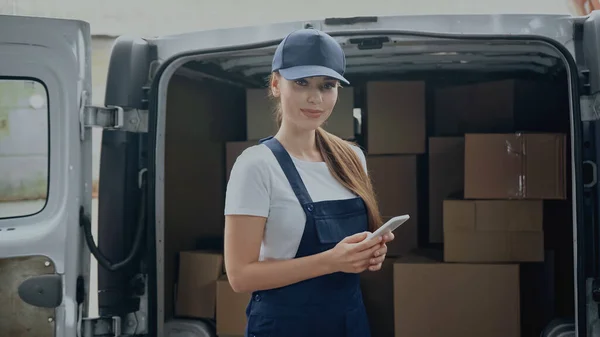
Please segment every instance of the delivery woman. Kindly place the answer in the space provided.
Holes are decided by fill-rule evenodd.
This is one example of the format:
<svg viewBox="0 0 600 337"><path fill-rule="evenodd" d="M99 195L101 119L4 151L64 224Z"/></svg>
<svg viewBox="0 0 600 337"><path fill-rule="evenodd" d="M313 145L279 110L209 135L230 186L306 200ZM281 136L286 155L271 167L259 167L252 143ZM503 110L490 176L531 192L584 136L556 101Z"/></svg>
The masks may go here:
<svg viewBox="0 0 600 337"><path fill-rule="evenodd" d="M227 188L225 211L225 264L230 284L236 292L251 292L252 296L247 308L246 336L317 337L369 337L370 333L358 278L361 272L379 270L387 252L386 243L394 239L391 233L382 238L366 240L367 233L380 226L381 220L370 180L367 174L365 157L359 148L325 131L321 127L331 114L337 100L340 82L348 84L344 76L346 62L343 50L331 36L314 29L302 29L287 36L277 48L272 63L270 90L273 97L278 100L277 119L279 126L278 133L245 150L237 159L232 169Z"/></svg>

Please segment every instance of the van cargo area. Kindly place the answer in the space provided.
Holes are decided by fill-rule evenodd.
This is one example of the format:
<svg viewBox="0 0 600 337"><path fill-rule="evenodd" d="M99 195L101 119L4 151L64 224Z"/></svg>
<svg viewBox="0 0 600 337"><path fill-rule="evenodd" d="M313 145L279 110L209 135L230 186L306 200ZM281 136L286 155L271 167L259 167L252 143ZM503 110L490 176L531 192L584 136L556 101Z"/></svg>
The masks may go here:
<svg viewBox="0 0 600 337"><path fill-rule="evenodd" d="M354 141L364 149L384 219L408 213L412 218L395 232L396 240L389 245L388 258L381 271L362 273L362 287L374 337L431 337L468 336L503 337L538 336L554 318L574 318L573 223L572 216L570 107L567 71L559 53L548 45L534 42L380 38L378 44L363 40L339 38L347 54L347 77L352 85L340 89L338 103L325 128L340 137ZM214 323L217 336L244 336L245 310L251 294L233 292L228 283L223 261L224 202L228 173L237 156L246 148L276 132L272 102L267 98L266 82L275 46L195 57L178 69L170 79L166 104L164 226L164 274L158 284L164 295L165 324L199 321Z"/></svg>

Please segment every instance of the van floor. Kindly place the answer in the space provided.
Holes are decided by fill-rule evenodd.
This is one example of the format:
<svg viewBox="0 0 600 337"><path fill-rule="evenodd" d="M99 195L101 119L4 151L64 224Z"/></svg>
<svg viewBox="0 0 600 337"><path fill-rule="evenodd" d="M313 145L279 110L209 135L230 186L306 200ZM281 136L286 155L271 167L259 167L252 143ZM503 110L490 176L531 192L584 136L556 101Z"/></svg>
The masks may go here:
<svg viewBox="0 0 600 337"><path fill-rule="evenodd" d="M224 220L223 213L226 182L226 142L246 141L246 88L208 80L175 74L169 85L167 103L165 175L165 275L165 316L167 320L176 316L175 307L179 252L189 250L222 250ZM507 128L500 124L487 126L485 130L470 129L469 133L517 132L521 131L561 133L566 134L565 149L570 150L570 127L567 76L565 70L549 75L522 73L502 74L466 72L422 72L394 78L390 75L350 78L355 90L355 108L362 110L360 133L354 139L367 150L369 115L366 106L364 88L366 81L424 81L426 85L426 137L462 137L466 133L450 134L443 131L444 126L454 122L447 116L439 120L439 111L456 110L477 106L481 114L472 118L479 119L498 111L497 100L515 102L509 106L513 110L514 124ZM567 200L544 200L543 220L545 263L523 264L521 276L551 271L543 277L552 293L552 302L531 299L536 303L525 303L528 291L542 285L521 283L522 336L539 336L542 327L553 318L574 316L573 272L573 235L570 176L571 169L567 164L566 173ZM441 242L433 242L429 226L429 213L428 154L418 154L418 243L420 248L440 249L444 246ZM460 95L445 100L436 95L437 90L454 86L503 81L517 83L510 96L500 97L498 92L485 90L468 95L468 101L459 101ZM570 163L570 155L567 151L566 163ZM393 333L393 325L386 333Z"/></svg>

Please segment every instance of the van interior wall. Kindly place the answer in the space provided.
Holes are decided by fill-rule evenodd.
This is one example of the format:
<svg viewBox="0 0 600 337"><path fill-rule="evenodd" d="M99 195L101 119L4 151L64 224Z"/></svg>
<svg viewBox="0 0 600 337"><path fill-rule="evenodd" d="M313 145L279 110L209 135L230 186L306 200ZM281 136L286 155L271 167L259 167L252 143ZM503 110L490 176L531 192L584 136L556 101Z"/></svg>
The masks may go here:
<svg viewBox="0 0 600 337"><path fill-rule="evenodd" d="M425 148L429 146L431 137L462 137L467 133L511 133L523 131L534 133L566 133L566 200L544 200L544 251L552 253L551 264L554 302L551 309L521 306L524 321L542 310L553 310L553 317L572 317L574 313L572 215L571 211L570 120L567 76L564 69L550 74L536 74L520 72L499 74L466 71L446 73L438 70L402 76L386 74L349 77L354 91L354 108L361 108L361 134L356 135L356 141L369 153L369 126L368 83L374 81L423 81L425 85ZM178 276L178 253L188 250L221 250L224 222L223 212L226 180L226 142L247 141L246 89L210 80L191 79L181 76L174 76L169 86L167 108L165 174L165 319L175 316L174 292ZM430 192L428 183L429 159L427 150L417 155L418 197L418 226L419 248L441 248L442 244L431 240L428 196ZM386 317L376 317L373 328L383 335L393 331L393 289L390 283L381 279L372 282L376 294L372 299L385 302L390 306ZM492 82L491 86L484 85L466 95L453 91L457 86ZM505 124L501 115L509 110L514 121ZM538 285L521 285L522 297ZM237 310L241 316L246 301L242 299ZM469 120L464 125L457 122L458 115ZM539 333L539 326L523 328ZM391 278L392 270L388 268L383 277ZM384 153L375 157L395 157ZM398 132L392 125L391 132ZM197 277L189 274L185 277Z"/></svg>
<svg viewBox="0 0 600 337"><path fill-rule="evenodd" d="M164 276L165 284L165 319L174 315L174 291L177 273L178 255L180 251L197 249L200 244L203 248L221 249L224 224L223 214L225 189L225 141L242 140L245 136L245 92L243 88L220 84L213 81L201 81L177 75L171 79L168 88L166 127L165 164L165 271ZM204 239L204 243L199 243L200 238Z"/></svg>

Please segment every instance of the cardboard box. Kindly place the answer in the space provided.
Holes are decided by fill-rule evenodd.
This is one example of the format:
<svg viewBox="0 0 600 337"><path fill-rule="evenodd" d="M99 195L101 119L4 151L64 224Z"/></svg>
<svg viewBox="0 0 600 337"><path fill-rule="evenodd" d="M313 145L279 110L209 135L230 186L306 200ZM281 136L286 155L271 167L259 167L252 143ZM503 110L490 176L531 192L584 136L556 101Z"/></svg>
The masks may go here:
<svg viewBox="0 0 600 337"><path fill-rule="evenodd" d="M566 132L565 125L569 124L564 111L568 111L568 88L553 81L527 80L520 79L516 80L504 80L456 85L439 85L434 90L434 136L461 136L467 133L509 133L517 130Z"/></svg>
<svg viewBox="0 0 600 337"><path fill-rule="evenodd" d="M544 257L543 208L543 201L539 200L444 200L444 260L448 262L528 262L543 261Z"/></svg>
<svg viewBox="0 0 600 337"><path fill-rule="evenodd" d="M223 237L224 219L223 213L225 198L225 142L243 140L246 136L245 115L245 89L207 81L199 81L175 74L168 84L167 109L169 113L166 124L164 190L164 218L166 230L164 232L164 297L165 317L173 317L176 299L174 291L177 276L178 256L180 251L195 250L198 237Z"/></svg>
<svg viewBox="0 0 600 337"><path fill-rule="evenodd" d="M369 321L371 330L372 337L394 337L394 310L393 283L394 258L386 258L382 266L381 270L375 272L365 271L360 275L363 300Z"/></svg>
<svg viewBox="0 0 600 337"><path fill-rule="evenodd" d="M474 336L497 337L520 337L519 265L515 264L474 264L444 263L420 257L407 257L394 264L394 320L396 337L455 337Z"/></svg>
<svg viewBox="0 0 600 337"><path fill-rule="evenodd" d="M388 256L399 256L417 247L417 228L418 220L417 185L417 156L401 155L395 156L367 156L367 168L373 183L374 189L378 199L380 211L384 222L398 215L409 214L411 218L400 227L394 231L395 239L388 244Z"/></svg>
<svg viewBox="0 0 600 337"><path fill-rule="evenodd" d="M443 243L443 200L456 194L462 195L464 187L464 137L435 137L429 139L429 236L429 242L434 243Z"/></svg>
<svg viewBox="0 0 600 337"><path fill-rule="evenodd" d="M229 180L230 173L233 166L236 160L241 153L248 148L255 145L259 145L259 141L250 141L228 142L226 144L226 180Z"/></svg>
<svg viewBox="0 0 600 337"><path fill-rule="evenodd" d="M180 317L203 318L214 319L215 315L217 288L217 281L222 274L223 268L223 255L219 253L199 251L186 251L180 253L179 274L175 314Z"/></svg>
<svg viewBox="0 0 600 337"><path fill-rule="evenodd" d="M406 82L385 82L368 82L366 86L367 102L366 121L367 129L366 133L368 153L372 155L377 154L423 154L426 150L425 83L420 81Z"/></svg>
<svg viewBox="0 0 600 337"><path fill-rule="evenodd" d="M469 199L566 199L566 193L566 136L562 134L525 133L518 134L466 134L465 139L465 185L464 198Z"/></svg>
<svg viewBox="0 0 600 337"><path fill-rule="evenodd" d="M216 314L217 332L218 336L244 336L247 321L246 314L246 309L251 297L251 293L235 293L231 287L226 275L222 275L217 282L217 301Z"/></svg>
<svg viewBox="0 0 600 337"><path fill-rule="evenodd" d="M514 109L515 93L514 89L515 83L511 80L452 86L435 89L434 114L434 135L439 136L459 136L471 132L482 132L489 133L514 131Z"/></svg>
<svg viewBox="0 0 600 337"><path fill-rule="evenodd" d="M273 135L277 132L277 128L275 116L275 102L269 98L267 89L247 89L246 94L247 130L247 140L258 140ZM351 87L343 87L338 90L338 100L331 115L323 127L328 131L344 139L353 139L355 135L355 124L353 112L354 106L354 89Z"/></svg>

